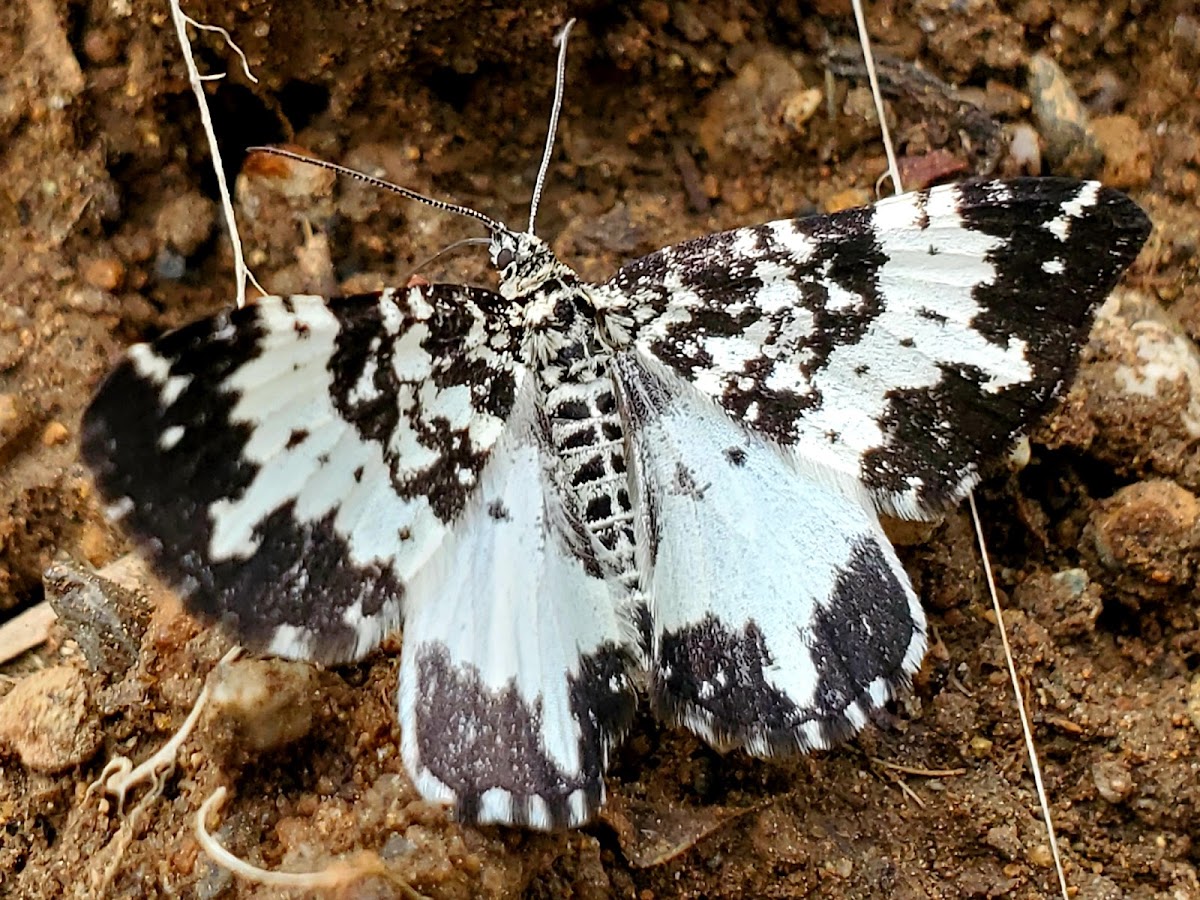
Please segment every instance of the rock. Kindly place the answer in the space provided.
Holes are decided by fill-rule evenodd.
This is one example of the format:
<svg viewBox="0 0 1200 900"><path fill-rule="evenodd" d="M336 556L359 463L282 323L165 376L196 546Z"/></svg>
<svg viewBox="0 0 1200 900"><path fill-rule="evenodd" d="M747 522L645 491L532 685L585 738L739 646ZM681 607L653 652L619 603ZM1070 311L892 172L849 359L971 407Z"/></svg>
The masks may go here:
<svg viewBox="0 0 1200 900"><path fill-rule="evenodd" d="M108 675L120 676L136 663L150 616L149 602L140 594L126 589L111 581L66 561L53 564L43 573L43 585L47 599L59 617L59 621L79 646L91 669Z"/></svg>
<svg viewBox="0 0 1200 900"><path fill-rule="evenodd" d="M216 221L216 210L213 202L197 191L189 191L167 201L159 210L155 224L155 233L161 243L185 258L192 256L211 235Z"/></svg>
<svg viewBox="0 0 1200 900"><path fill-rule="evenodd" d="M113 256L104 256L85 260L80 267L80 273L84 281L92 287L109 292L116 290L124 283L126 271L125 266L119 257Z"/></svg>
<svg viewBox="0 0 1200 900"><path fill-rule="evenodd" d="M237 739L244 748L257 753L282 747L307 735L312 726L313 712L313 669L307 664L284 660L240 660L218 667L210 683L210 707L212 714L232 727Z"/></svg>
<svg viewBox="0 0 1200 900"><path fill-rule="evenodd" d="M1086 110L1065 74L1052 59L1042 54L1036 54L1029 62L1029 90L1034 118L1045 144L1045 155L1057 172L1088 178L1098 173L1103 159L1101 149L1091 129Z"/></svg>
<svg viewBox="0 0 1200 900"><path fill-rule="evenodd" d="M1117 759L1103 759L1094 763L1091 770L1093 781L1100 796L1107 802L1111 804L1119 804L1128 799L1133 792L1135 786L1129 769L1123 762Z"/></svg>
<svg viewBox="0 0 1200 900"><path fill-rule="evenodd" d="M97 65L110 65L118 60L122 47L122 39L120 30L110 26L89 28L84 35L82 43L84 54L89 61Z"/></svg>
<svg viewBox="0 0 1200 900"><path fill-rule="evenodd" d="M44 427L41 437L42 444L47 447L51 447L60 445L66 442L70 438L70 433L66 426L60 422L56 420L50 422Z"/></svg>
<svg viewBox="0 0 1200 900"><path fill-rule="evenodd" d="M1125 478L1167 477L1200 494L1200 455L1195 452L1200 439L1200 351L1177 323L1151 296L1120 290L1101 307L1077 379L1051 433L1038 435L1038 441L1053 447L1072 446L1104 462Z"/></svg>
<svg viewBox="0 0 1200 900"><path fill-rule="evenodd" d="M1104 164L1101 178L1107 186L1127 190L1143 187L1149 183L1154 172L1154 149L1139 123L1128 115L1113 115L1095 119L1091 126L1104 157Z"/></svg>
<svg viewBox="0 0 1200 900"><path fill-rule="evenodd" d="M1003 825L990 828L984 838L984 842L999 852L1002 857L1007 860L1015 860L1022 856L1022 845L1016 825Z"/></svg>
<svg viewBox="0 0 1200 900"><path fill-rule="evenodd" d="M70 666L63 665L41 670L25 677L0 701L0 742L9 746L26 766L35 771L53 774L81 764L93 755L101 743L102 735L92 709L89 687L83 673Z"/></svg>
<svg viewBox="0 0 1200 900"><path fill-rule="evenodd" d="M1147 600L1162 599L1168 592L1191 587L1197 568L1197 550L1200 546L1200 504L1195 495L1171 481L1154 479L1129 485L1096 506L1084 531L1081 551L1117 575L1114 586L1136 599Z"/></svg>
<svg viewBox="0 0 1200 900"><path fill-rule="evenodd" d="M699 131L699 140L711 162L719 165L741 161L745 155L760 161L769 159L804 131L805 124L820 106L824 96L820 89L806 85L802 75L786 55L774 50L765 50L748 59L732 80L727 81L707 98Z"/></svg>
<svg viewBox="0 0 1200 900"><path fill-rule="evenodd" d="M1049 868L1053 865L1054 861L1053 855L1049 845L1040 843L1032 846L1027 853L1026 857L1030 863L1040 868Z"/></svg>

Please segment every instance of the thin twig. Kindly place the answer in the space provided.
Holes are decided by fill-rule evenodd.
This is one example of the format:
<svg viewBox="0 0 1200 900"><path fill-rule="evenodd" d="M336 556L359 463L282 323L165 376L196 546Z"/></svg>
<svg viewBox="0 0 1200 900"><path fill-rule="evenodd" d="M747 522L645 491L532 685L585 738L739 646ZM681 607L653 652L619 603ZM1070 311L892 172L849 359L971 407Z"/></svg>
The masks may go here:
<svg viewBox="0 0 1200 900"><path fill-rule="evenodd" d="M919 795L896 773L891 771L886 771L885 773L888 780L898 787L904 795L911 799L920 809L925 809L926 805Z"/></svg>
<svg viewBox="0 0 1200 900"><path fill-rule="evenodd" d="M984 536L973 493L967 494L979 545L987 584L992 601L1006 661L1020 719L1030 765L1041 807L1062 896L1066 900L1070 900L1070 894L1061 858L1049 804L1045 789L1039 760L1019 678L1012 655Z"/></svg>
<svg viewBox="0 0 1200 900"><path fill-rule="evenodd" d="M960 776L967 773L968 769L964 767L945 769L929 769L910 766L889 761L876 757L869 757L870 761L884 768L919 777L931 777L935 778Z"/></svg>
<svg viewBox="0 0 1200 900"><path fill-rule="evenodd" d="M862 4L862 0L853 0L852 4L873 98L880 125L882 138L888 162L888 170L891 176L896 194L903 192L898 165L889 129L886 120L886 112L879 84L878 77Z"/></svg>
<svg viewBox="0 0 1200 900"><path fill-rule="evenodd" d="M1045 790L1035 743L1005 627L1000 603L992 572L989 555L973 492L967 496L981 554L986 579L995 612L1022 727L1023 734L1042 812L1063 900L1069 900L1070 894L1060 854L1049 803ZM886 118L861 0L852 0L860 40L892 179L898 194L904 192Z"/></svg>
<svg viewBox="0 0 1200 900"><path fill-rule="evenodd" d="M196 66L186 29L187 23L206 30L219 31L237 52L249 74L245 56L232 40L226 31L216 26L207 26L197 23L182 12L178 0L168 0L174 26L180 44L192 89L198 105L202 124L209 146L223 212L233 249L236 285L236 303L239 308L244 306L246 301L246 286L249 281L265 294L246 266L230 193L226 179L222 160L203 86L204 82L218 76L201 77Z"/></svg>
<svg viewBox="0 0 1200 900"><path fill-rule="evenodd" d="M200 22L181 12L186 23L199 30L220 34L229 48L233 50L241 60L243 71L248 80L255 84L259 81L251 72L248 61L244 53L234 41L229 33L225 28ZM202 81L218 80L225 77L227 73L218 73L200 77Z"/></svg>

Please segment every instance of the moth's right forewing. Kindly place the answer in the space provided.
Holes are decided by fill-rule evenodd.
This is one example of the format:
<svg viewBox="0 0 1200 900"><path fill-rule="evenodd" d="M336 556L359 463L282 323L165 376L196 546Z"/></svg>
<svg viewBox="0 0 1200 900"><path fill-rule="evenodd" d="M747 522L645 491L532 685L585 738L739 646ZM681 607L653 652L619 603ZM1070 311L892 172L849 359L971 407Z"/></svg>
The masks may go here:
<svg viewBox="0 0 1200 900"><path fill-rule="evenodd" d="M222 622L237 641L253 649L329 663L359 659L400 622L406 586L438 547L473 491L479 475L503 429L525 369L511 355L515 342L501 318L484 313L501 300L489 292L447 285L426 285L330 301L315 296L265 297L253 306L203 319L148 344L136 345L100 386L83 417L82 453L110 510L194 613Z"/></svg>

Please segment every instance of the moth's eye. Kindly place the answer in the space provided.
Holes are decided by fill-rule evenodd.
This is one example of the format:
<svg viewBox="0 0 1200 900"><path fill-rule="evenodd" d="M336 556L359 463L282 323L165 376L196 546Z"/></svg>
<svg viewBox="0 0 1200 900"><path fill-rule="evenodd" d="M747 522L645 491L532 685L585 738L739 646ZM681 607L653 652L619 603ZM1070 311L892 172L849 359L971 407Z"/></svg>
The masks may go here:
<svg viewBox="0 0 1200 900"><path fill-rule="evenodd" d="M505 248L499 251L496 257L496 265L500 270L507 268L514 260L514 254L511 249Z"/></svg>

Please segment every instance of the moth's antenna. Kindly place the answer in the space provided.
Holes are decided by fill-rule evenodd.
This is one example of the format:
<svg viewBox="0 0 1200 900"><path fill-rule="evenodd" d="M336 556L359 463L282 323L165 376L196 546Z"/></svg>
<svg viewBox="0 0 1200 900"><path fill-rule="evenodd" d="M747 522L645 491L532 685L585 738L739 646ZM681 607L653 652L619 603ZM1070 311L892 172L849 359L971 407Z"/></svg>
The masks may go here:
<svg viewBox="0 0 1200 900"><path fill-rule="evenodd" d="M563 27L555 37L555 43L559 48L556 73L555 92L544 150L531 201L528 230L530 234L534 233L534 224L552 152L564 94L567 43L570 31L577 19L572 18Z"/></svg>
<svg viewBox="0 0 1200 900"><path fill-rule="evenodd" d="M414 275L443 256L455 251L464 246L479 245L490 245L489 239L475 237L461 239L454 242L421 261L413 267L404 280L406 281Z"/></svg>
<svg viewBox="0 0 1200 900"><path fill-rule="evenodd" d="M351 177L370 185L387 190L437 209L469 217L480 221L491 231L510 231L503 224L482 213L468 207L432 198L380 178L334 163L279 148L267 146L252 146L247 148L247 152L261 152L309 164Z"/></svg>

